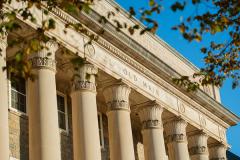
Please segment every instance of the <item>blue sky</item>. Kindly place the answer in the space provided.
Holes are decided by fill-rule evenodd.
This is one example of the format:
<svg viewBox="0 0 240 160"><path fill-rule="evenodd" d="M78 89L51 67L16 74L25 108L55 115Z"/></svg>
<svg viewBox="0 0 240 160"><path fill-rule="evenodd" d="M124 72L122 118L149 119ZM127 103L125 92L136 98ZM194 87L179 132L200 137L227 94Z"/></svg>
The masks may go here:
<svg viewBox="0 0 240 160"><path fill-rule="evenodd" d="M190 43L183 39L179 32L171 30L171 27L178 23L188 15L196 12L195 8L191 6L187 8L184 12L180 12L174 13L171 11L169 7L172 1L164 0L164 8L160 15L154 15L154 17L159 23L159 28L157 32L158 36L183 55L194 64L198 67L204 66L203 59L203 55L200 51L200 48L207 45L211 40L216 40L227 41L228 37L224 34L219 34L213 37L209 35L207 35L203 38L202 42L192 42ZM240 116L240 88L233 90L231 87L231 82L232 81L228 80L221 89L221 94L222 104L232 111L234 113ZM240 125L229 128L227 133L228 143L232 146L231 149L232 152L240 156ZM129 6L133 6L135 9L147 6L148 0L116 0L121 6L128 10ZM204 11L209 8L205 8L202 5L200 11Z"/></svg>

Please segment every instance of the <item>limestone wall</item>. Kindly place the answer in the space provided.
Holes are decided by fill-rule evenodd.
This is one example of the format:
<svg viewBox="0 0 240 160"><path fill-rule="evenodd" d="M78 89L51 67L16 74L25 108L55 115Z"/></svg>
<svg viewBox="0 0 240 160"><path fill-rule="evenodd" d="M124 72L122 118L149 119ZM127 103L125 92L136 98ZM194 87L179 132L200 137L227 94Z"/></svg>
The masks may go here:
<svg viewBox="0 0 240 160"><path fill-rule="evenodd" d="M9 130L10 156L15 158L23 160L27 160L29 159L28 156L28 119L26 115L23 115L17 112L11 111L9 111Z"/></svg>

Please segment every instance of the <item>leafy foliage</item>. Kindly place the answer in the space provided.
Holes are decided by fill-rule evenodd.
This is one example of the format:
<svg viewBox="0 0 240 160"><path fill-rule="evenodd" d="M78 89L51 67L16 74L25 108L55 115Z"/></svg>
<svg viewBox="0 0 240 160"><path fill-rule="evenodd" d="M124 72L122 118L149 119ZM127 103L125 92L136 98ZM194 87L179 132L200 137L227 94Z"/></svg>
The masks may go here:
<svg viewBox="0 0 240 160"><path fill-rule="evenodd" d="M213 41L209 45L202 48L201 51L205 56L205 67L200 70L200 72L194 74L193 77L201 77L198 83L190 81L189 77L183 76L180 78L174 78L173 81L177 84L184 87L188 90L195 90L199 88L199 84L204 85L212 84L217 86L221 86L225 79L229 78L233 79L233 88L239 86L240 72L239 74L240 64L239 54L240 36L240 0L193 0L189 1L185 0L176 0L170 7L173 12L183 11L187 5L190 5L189 2L197 9L200 4L212 9L208 11L198 14L191 15L184 21L172 28L174 30L179 30L183 37L190 42L194 40L201 41L203 36L206 34L216 34L220 32L226 32L229 36L229 42L217 43ZM0 15L0 33L3 35L5 31L10 32L21 29L21 27L16 19L16 15L19 14L25 19L35 22L35 18L29 10L33 5L40 9L44 6L48 8L43 10L43 14L46 15L54 8L58 7L75 16L78 16L80 12L91 13L91 7L97 0L22 0L18 0L27 4L26 7L10 12L3 12L2 9L5 3L11 3L11 0L0 0L0 6L1 10ZM8 62L8 71L13 72L27 78L32 77L31 69L31 65L28 60L28 56L39 51L44 47L41 42L46 42L50 40L45 34L45 32L55 28L55 23L54 19L47 19L42 22L42 26L37 29L37 36L36 36L29 40L22 37L17 38L8 44L11 46L23 43L21 50L16 53L14 59ZM98 23L105 24L112 21L117 31L127 30L132 36L138 29L140 34L144 34L146 32L150 32L154 34L157 30L159 25L157 21L151 16L154 14L160 14L163 7L162 1L152 0L148 0L148 6L145 6L139 10L133 7L129 7L129 19L133 18L137 16L141 22L145 24L145 26L138 24L131 25L126 22L120 22L115 16L120 12L120 8L115 8L115 11L109 11L107 16L101 16ZM85 44L88 45L97 39L99 35L89 34L83 24L79 23L75 24L68 23L70 24L66 24L64 32L67 33L66 28L72 28L79 32L88 36L90 40ZM83 63L82 59L75 58L71 61L76 67ZM104 27L101 32L100 34L104 33Z"/></svg>
<svg viewBox="0 0 240 160"><path fill-rule="evenodd" d="M240 72L240 61L239 57L240 47L240 1L236 0L214 0L210 1L192 0L192 5L207 5L208 9L210 7L212 9L201 14L192 15L187 18L185 22L173 27L174 30L179 30L182 34L185 39L191 42L192 40L201 41L203 35L207 34L211 34L213 35L218 33L223 32L227 33L229 38L227 42L218 43L214 41L211 42L209 46L201 48L201 52L205 55L204 59L205 63L205 67L201 69L200 73L195 73L194 76L199 76L204 77L200 80L202 85L213 84L217 86L222 86L223 82L228 78L230 78L233 80L232 87L235 88L239 86ZM172 5L173 11L179 10L183 10L187 2L185 0L182 5L178 2ZM195 23L194 27L190 27L192 23Z"/></svg>

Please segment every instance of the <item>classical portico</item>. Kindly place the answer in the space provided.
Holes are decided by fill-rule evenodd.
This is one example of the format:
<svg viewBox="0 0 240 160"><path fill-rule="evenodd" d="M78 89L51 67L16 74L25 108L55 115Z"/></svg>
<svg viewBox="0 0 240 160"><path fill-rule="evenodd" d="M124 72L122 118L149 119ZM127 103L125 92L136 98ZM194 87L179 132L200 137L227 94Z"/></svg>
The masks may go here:
<svg viewBox="0 0 240 160"><path fill-rule="evenodd" d="M92 19L97 19L98 14L107 12L105 6L109 9L114 8L115 3L103 0L93 6L94 13L90 15L81 14L85 18L74 17L59 9L55 8L47 15L56 21L56 28L45 33L54 40L42 44L47 47L29 57L32 67L32 72L37 76L34 81L26 80L26 92L20 90L11 83L11 79L7 76L7 72L0 70L0 100L4 106L0 108L0 150L5 151L0 155L0 159L6 160L10 157L18 159L43 160L164 160L205 160L226 159L226 151L229 146L226 137L226 131L229 127L237 124L240 118L227 110L220 102L218 87L210 86L206 89L202 87L196 92L190 93L172 83L171 78L187 73L190 75L198 69L191 64L182 56L156 37L147 33L142 36L136 35L131 36L126 33L116 33L109 23L105 33L90 45L85 46L84 42L88 37L68 27L65 34L63 27L67 22L76 23L81 22L87 25L87 33L94 33L101 26ZM34 8L33 12L36 17L36 23L20 19L18 19L23 29L0 36L0 45L1 49L0 66L6 66L5 56L7 61L11 61L13 54L17 51L19 46L9 48L7 44L21 34L30 39L36 35L36 29L42 20L41 10ZM26 112L14 99L14 95L21 95L20 99L26 98ZM5 10L12 10L21 6L14 0ZM69 61L77 57L83 60L82 64L75 66ZM120 12L124 19L130 23L126 15ZM23 136L27 137L26 148L24 143ZM67 49L70 53L66 55L62 54ZM16 120L19 125L15 124Z"/></svg>

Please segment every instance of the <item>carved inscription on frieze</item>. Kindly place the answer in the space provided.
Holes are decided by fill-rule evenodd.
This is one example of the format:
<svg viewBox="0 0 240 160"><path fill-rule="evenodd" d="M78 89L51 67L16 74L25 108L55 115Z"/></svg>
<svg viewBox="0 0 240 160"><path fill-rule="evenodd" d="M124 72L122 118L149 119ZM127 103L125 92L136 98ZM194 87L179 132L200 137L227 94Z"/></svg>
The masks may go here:
<svg viewBox="0 0 240 160"><path fill-rule="evenodd" d="M99 61L103 64L104 64L106 68L111 68L111 71L115 71L116 73L120 74L121 77L129 81L137 86L137 88L139 88L153 96L157 99L158 99L162 101L168 105L177 109L177 98L164 90L155 83L151 81L146 77L137 72L133 69L127 66L129 65L122 63L108 55L107 55L99 50L100 51L96 52L96 55L91 57L91 58L96 59L99 63Z"/></svg>

